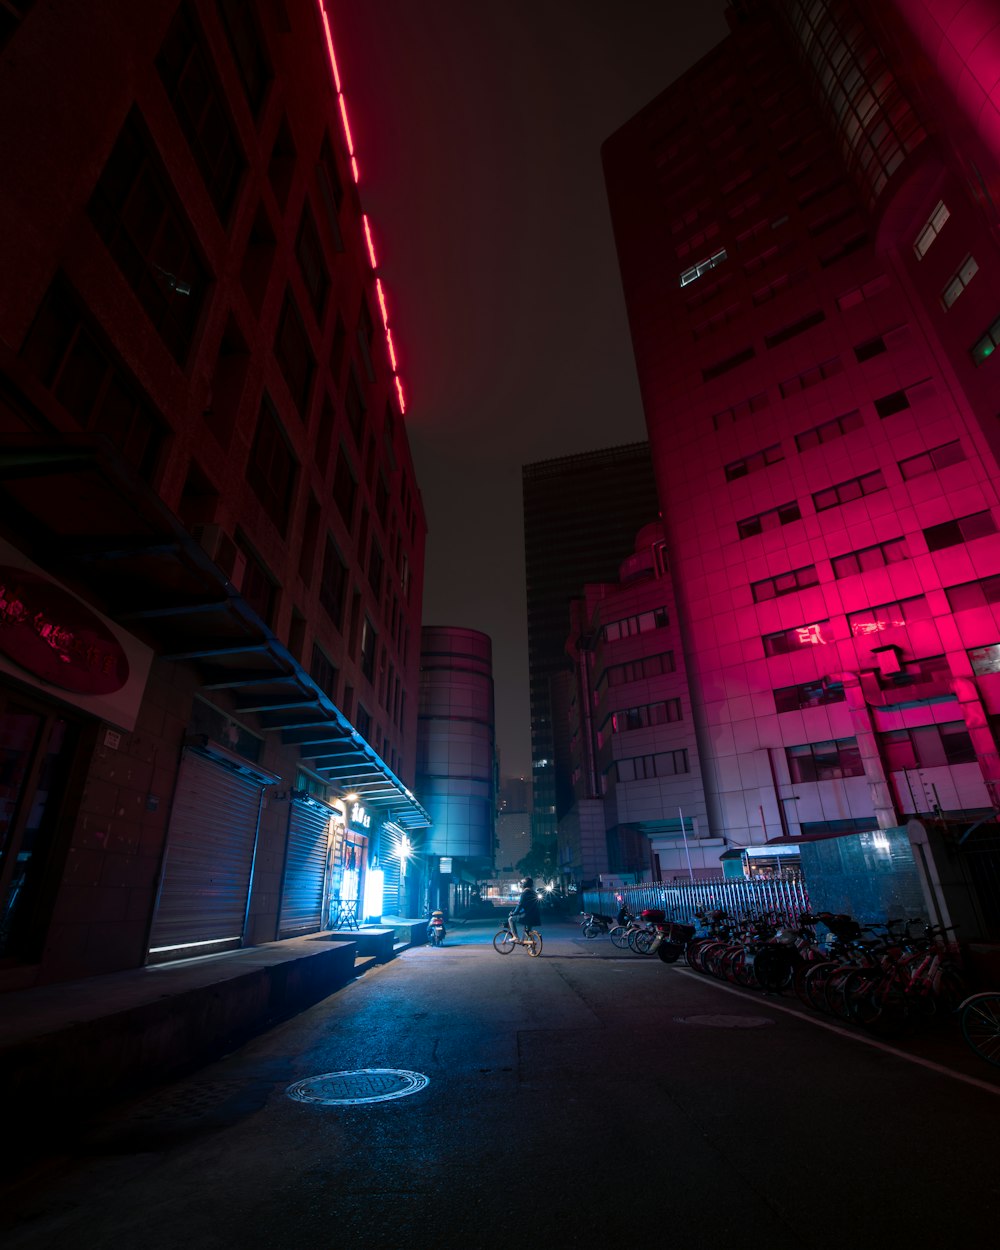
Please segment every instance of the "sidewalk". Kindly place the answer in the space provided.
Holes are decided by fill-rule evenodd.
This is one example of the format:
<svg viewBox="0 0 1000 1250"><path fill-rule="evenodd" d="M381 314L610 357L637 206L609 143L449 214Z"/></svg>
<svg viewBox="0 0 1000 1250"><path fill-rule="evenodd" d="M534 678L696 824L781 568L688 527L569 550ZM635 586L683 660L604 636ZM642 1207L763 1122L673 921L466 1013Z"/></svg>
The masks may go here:
<svg viewBox="0 0 1000 1250"><path fill-rule="evenodd" d="M345 932L328 931L221 954L0 994L0 1100L7 1122L43 1134L52 1114L64 1119L206 1063L335 992L371 966L389 961L400 950L425 942L426 920L384 918L383 924Z"/></svg>

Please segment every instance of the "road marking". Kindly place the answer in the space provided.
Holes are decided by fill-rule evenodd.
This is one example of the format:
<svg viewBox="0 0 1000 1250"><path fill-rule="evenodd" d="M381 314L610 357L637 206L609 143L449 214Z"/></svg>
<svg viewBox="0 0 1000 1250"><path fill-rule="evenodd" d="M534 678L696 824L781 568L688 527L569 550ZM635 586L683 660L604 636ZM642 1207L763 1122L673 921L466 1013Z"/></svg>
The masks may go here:
<svg viewBox="0 0 1000 1250"><path fill-rule="evenodd" d="M803 1012L769 1001L767 1005L767 1010L777 1010L853 1041L867 1045L917 1065L988 1092L1000 1097L1000 1087L974 1077L961 1073L930 1060L915 1056L860 1033L856 1033ZM748 996L739 990L715 981L709 981L692 970L677 968L678 973L703 983L713 985L715 989L735 995L745 1001Z"/></svg>

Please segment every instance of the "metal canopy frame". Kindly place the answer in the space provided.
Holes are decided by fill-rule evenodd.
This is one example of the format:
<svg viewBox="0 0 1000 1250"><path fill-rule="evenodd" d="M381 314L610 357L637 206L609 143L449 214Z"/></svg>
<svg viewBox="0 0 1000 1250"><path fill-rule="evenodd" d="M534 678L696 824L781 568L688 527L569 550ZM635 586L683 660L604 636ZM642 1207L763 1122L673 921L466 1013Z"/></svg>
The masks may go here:
<svg viewBox="0 0 1000 1250"><path fill-rule="evenodd" d="M265 733L278 735L284 745L297 747L314 772L340 791L354 793L366 807L411 833L433 823L425 809L240 594L208 554L104 437L81 434L45 441L34 435L4 435L0 445L0 523L10 542L86 600L147 642L162 660L195 664L205 690L229 690L235 698L234 714L254 713Z"/></svg>

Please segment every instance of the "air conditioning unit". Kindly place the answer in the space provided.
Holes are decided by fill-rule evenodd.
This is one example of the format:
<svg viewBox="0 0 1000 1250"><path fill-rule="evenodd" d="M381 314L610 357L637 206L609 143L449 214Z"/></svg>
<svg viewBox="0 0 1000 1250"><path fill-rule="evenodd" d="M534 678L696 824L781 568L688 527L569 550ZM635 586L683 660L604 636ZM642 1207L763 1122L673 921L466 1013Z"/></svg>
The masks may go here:
<svg viewBox="0 0 1000 1250"><path fill-rule="evenodd" d="M236 590L241 589L246 566L246 557L239 549L233 539L219 524L205 523L194 527L193 535Z"/></svg>

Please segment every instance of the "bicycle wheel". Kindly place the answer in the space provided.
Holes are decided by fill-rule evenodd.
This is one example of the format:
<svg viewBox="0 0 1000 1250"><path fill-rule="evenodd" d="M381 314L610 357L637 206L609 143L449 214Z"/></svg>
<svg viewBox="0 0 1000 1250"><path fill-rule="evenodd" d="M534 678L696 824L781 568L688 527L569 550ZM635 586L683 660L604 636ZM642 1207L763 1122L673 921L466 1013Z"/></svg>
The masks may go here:
<svg viewBox="0 0 1000 1250"><path fill-rule="evenodd" d="M634 935L634 940L629 940L633 950L637 953L643 955L648 955L654 936L653 932L649 930L637 930Z"/></svg>
<svg viewBox="0 0 1000 1250"><path fill-rule="evenodd" d="M623 926L619 925L611 929L609 936L612 944L619 950L628 948L628 930Z"/></svg>
<svg viewBox="0 0 1000 1250"><path fill-rule="evenodd" d="M843 983L841 990L848 1018L863 1027L871 1027L879 1020L893 993L886 980L893 975L879 968L852 970Z"/></svg>
<svg viewBox="0 0 1000 1250"><path fill-rule="evenodd" d="M495 950L499 953L504 954L508 954L512 952L515 946L515 942L512 934L506 929L502 929L493 937L493 945Z"/></svg>
<svg viewBox="0 0 1000 1250"><path fill-rule="evenodd" d="M601 935L601 927L597 924L591 923L583 928L583 936L587 939L594 939Z"/></svg>
<svg viewBox="0 0 1000 1250"><path fill-rule="evenodd" d="M817 1011L826 1011L825 990L826 982L833 971L842 967L838 960L815 963L805 974L803 981L803 996L808 1005Z"/></svg>
<svg viewBox="0 0 1000 1250"><path fill-rule="evenodd" d="M970 997L962 1007L960 1020L963 1038L973 1051L988 1063L1000 1066L1000 992L984 992Z"/></svg>
<svg viewBox="0 0 1000 1250"><path fill-rule="evenodd" d="M526 931L527 948L530 957L538 957L542 952L543 943L541 934L532 929Z"/></svg>
<svg viewBox="0 0 1000 1250"><path fill-rule="evenodd" d="M850 1011L846 991L846 987L851 977L859 970L848 966L843 966L831 971L825 982L823 993L825 1008L829 1013L845 1020L850 1018Z"/></svg>

